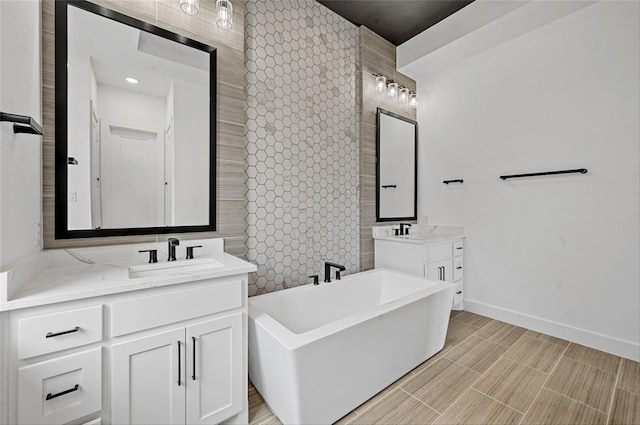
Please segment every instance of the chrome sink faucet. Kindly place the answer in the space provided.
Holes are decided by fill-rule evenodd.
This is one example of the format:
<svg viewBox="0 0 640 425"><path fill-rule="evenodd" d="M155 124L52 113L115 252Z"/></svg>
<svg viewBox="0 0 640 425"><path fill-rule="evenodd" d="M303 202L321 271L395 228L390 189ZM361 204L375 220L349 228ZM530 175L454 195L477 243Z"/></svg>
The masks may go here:
<svg viewBox="0 0 640 425"><path fill-rule="evenodd" d="M330 275L330 271L332 266L338 269L336 272L336 280L340 280L341 278L340 272L346 270L345 266L338 264L330 262L325 262L325 275L324 282L331 282Z"/></svg>
<svg viewBox="0 0 640 425"><path fill-rule="evenodd" d="M175 238L169 238L168 241L168 253L169 253L168 257L168 261L176 261L176 248L179 244L179 240Z"/></svg>

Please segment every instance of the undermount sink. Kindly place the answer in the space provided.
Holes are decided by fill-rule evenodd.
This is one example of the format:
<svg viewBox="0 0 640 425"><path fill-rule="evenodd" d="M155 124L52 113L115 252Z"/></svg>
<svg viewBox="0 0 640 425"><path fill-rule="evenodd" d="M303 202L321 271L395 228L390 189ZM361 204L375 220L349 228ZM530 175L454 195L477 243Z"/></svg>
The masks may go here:
<svg viewBox="0 0 640 425"><path fill-rule="evenodd" d="M128 275L130 279L176 274L189 274L216 268L223 267L224 264L212 258L200 258L198 259L180 260L169 262L164 262L147 264L129 267L128 271Z"/></svg>

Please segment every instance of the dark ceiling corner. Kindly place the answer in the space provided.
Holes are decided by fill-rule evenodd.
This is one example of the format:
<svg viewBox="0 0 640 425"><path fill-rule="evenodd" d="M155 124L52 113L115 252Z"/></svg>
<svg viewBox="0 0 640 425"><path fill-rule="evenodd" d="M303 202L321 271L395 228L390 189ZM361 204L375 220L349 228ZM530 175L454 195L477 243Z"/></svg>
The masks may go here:
<svg viewBox="0 0 640 425"><path fill-rule="evenodd" d="M471 3L474 0L328 0L316 0L321 4L358 26L364 25L396 46L401 44Z"/></svg>

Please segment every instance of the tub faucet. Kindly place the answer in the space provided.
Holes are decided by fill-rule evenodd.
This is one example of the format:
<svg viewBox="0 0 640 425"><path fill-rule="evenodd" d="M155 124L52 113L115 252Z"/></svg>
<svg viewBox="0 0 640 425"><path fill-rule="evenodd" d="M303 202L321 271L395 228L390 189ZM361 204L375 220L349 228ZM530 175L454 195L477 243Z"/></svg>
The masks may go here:
<svg viewBox="0 0 640 425"><path fill-rule="evenodd" d="M168 241L168 253L169 251L168 261L176 261L176 248L179 244L179 240L175 238L169 238Z"/></svg>
<svg viewBox="0 0 640 425"><path fill-rule="evenodd" d="M340 280L341 276L340 277L340 272L346 270L345 266L338 264L330 262L325 262L325 275L324 282L331 282L330 275L330 271L332 266L338 269L336 272L336 280Z"/></svg>

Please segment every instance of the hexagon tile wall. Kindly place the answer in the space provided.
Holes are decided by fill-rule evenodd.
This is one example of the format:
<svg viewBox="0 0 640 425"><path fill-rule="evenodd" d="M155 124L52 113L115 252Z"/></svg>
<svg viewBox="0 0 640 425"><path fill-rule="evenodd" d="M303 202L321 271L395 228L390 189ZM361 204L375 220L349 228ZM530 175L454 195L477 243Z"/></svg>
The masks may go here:
<svg viewBox="0 0 640 425"><path fill-rule="evenodd" d="M248 0L246 4L245 27L245 52L247 91L247 201L248 220L247 258L259 267L249 283L249 296L300 285L310 282L309 275L322 274L324 261L332 261L345 265L349 272L357 272L359 268L359 200L358 113L356 70L358 53L358 31L354 25L313 0L287 1Z"/></svg>

